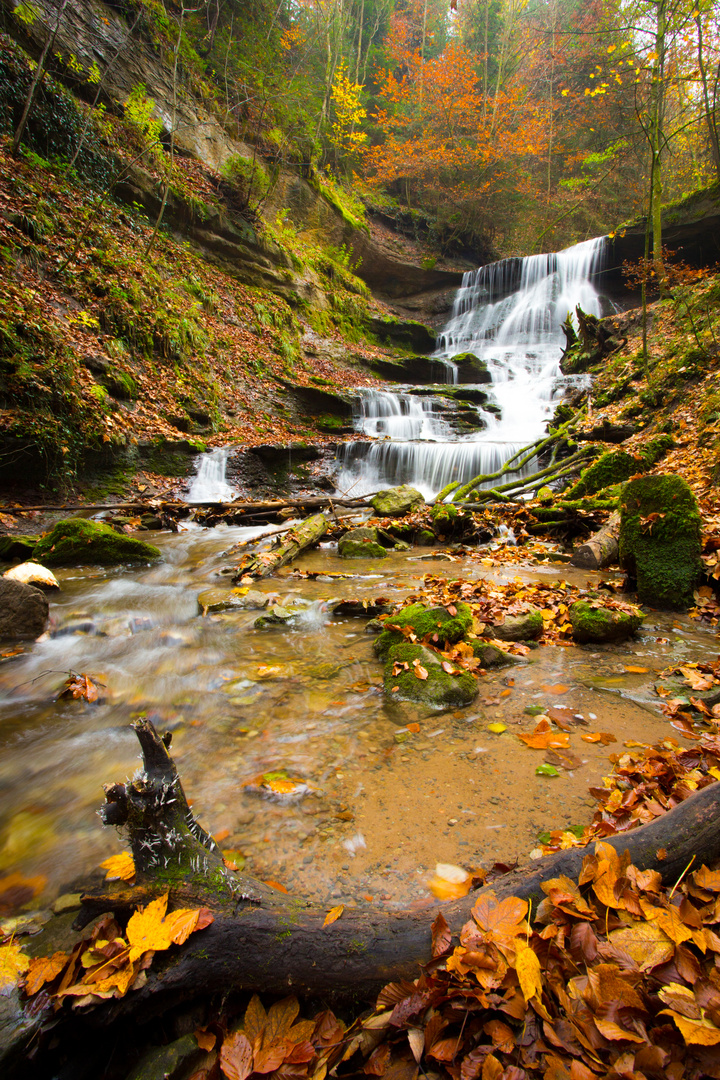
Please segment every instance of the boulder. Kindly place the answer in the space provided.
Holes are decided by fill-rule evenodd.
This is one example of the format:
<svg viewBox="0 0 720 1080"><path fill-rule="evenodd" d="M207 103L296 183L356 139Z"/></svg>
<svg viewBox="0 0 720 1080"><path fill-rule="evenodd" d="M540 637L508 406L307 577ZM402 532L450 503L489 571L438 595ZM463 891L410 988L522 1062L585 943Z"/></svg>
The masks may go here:
<svg viewBox="0 0 720 1080"><path fill-rule="evenodd" d="M485 668L497 667L517 664L521 662L520 658L506 652L495 645L482 641L475 641L472 646L474 656L479 660L482 667Z"/></svg>
<svg viewBox="0 0 720 1080"><path fill-rule="evenodd" d="M266 614L261 616L256 619L253 625L256 629L283 627L293 627L295 619L307 609L307 605L297 606L293 605L287 607L279 604L275 604L267 610Z"/></svg>
<svg viewBox="0 0 720 1080"><path fill-rule="evenodd" d="M13 567L4 573L3 577L36 587L42 590L58 590L60 586L52 572L34 561L28 561Z"/></svg>
<svg viewBox="0 0 720 1080"><path fill-rule="evenodd" d="M626 484L622 491L620 512L619 559L621 567L635 578L640 599L652 607L670 610L686 610L694 604L693 592L701 573L701 521L695 496L686 481L677 475L663 474L636 478Z"/></svg>
<svg viewBox="0 0 720 1080"><path fill-rule="evenodd" d="M492 625L492 635L499 640L510 641L523 641L536 639L541 636L543 628L543 621L541 612L534 608L529 611L521 614L505 616L504 623Z"/></svg>
<svg viewBox="0 0 720 1080"><path fill-rule="evenodd" d="M431 607L415 602L386 620L386 625L410 628L418 641L428 640L442 648L449 644L454 644L463 638L473 625L472 611L467 604L461 603L456 604L456 616L451 615L443 606ZM407 636L399 629L384 629L373 645L376 655L384 659L392 647L405 641Z"/></svg>
<svg viewBox="0 0 720 1080"><path fill-rule="evenodd" d="M200 593L197 598L200 614L214 613L229 610L261 610L267 607L270 599L268 595L252 590L248 591L233 589L211 588Z"/></svg>
<svg viewBox="0 0 720 1080"><path fill-rule="evenodd" d="M458 382L462 384L487 384L492 382L492 377L487 367L487 363L471 352L465 352L452 357L451 362L458 368Z"/></svg>
<svg viewBox="0 0 720 1080"><path fill-rule="evenodd" d="M32 586L3 577L0 581L0 640L34 640L44 632L47 624L49 605L44 593Z"/></svg>
<svg viewBox="0 0 720 1080"><path fill-rule="evenodd" d="M425 499L419 491L409 485L403 485L396 488L386 489L377 493L371 501L371 505L378 517L401 517L418 507L425 504Z"/></svg>
<svg viewBox="0 0 720 1080"><path fill-rule="evenodd" d="M340 539L338 545L338 554L345 558L383 558L387 556L387 550L379 541L378 529L371 527L363 526L348 531Z"/></svg>
<svg viewBox="0 0 720 1080"><path fill-rule="evenodd" d="M391 697L415 702L435 708L457 708L471 704L479 694L479 683L469 672L458 670L451 673L444 670L439 656L421 645L404 643L393 645L389 650L385 664L383 681L386 694ZM415 673L419 669L420 675Z"/></svg>
<svg viewBox="0 0 720 1080"><path fill-rule="evenodd" d="M24 561L30 558L39 538L38 536L9 536L0 536L0 562L11 562Z"/></svg>
<svg viewBox="0 0 720 1080"><path fill-rule="evenodd" d="M569 615L572 626L573 639L580 643L601 643L622 641L633 635L641 625L644 617L638 609L633 612L624 610L604 607L601 601L579 600L570 607Z"/></svg>
<svg viewBox="0 0 720 1080"><path fill-rule="evenodd" d="M112 565L130 562L147 562L161 557L161 551L155 546L122 533L103 523L89 521L82 518L71 518L59 522L47 533L41 537L33 552L35 558L50 566L95 564L100 565Z"/></svg>

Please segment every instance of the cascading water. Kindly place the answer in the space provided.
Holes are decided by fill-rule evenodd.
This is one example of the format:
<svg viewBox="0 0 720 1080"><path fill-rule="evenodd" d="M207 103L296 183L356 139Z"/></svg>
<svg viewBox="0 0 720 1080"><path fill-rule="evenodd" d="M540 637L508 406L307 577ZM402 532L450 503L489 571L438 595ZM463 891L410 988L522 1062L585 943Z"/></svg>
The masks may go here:
<svg viewBox="0 0 720 1080"><path fill-rule="evenodd" d="M486 363L493 384L483 387L501 415L478 407L484 430L466 437L452 437L447 426L428 421L411 426L412 416L401 402L410 395L365 391L355 429L383 441L346 444L342 450L338 489L358 494L401 483L411 483L429 498L451 481L466 482L482 472L493 473L522 447L542 436L556 400L564 394L569 381L561 375L559 364L565 339L561 325L579 304L584 311L600 317L604 304L592 281L602 267L607 238L600 237L551 254L503 260L465 274L449 320L438 337L437 357L452 367L452 357L470 351ZM398 399L383 427L377 399ZM433 400L425 398L415 419L432 416Z"/></svg>
<svg viewBox="0 0 720 1080"><path fill-rule="evenodd" d="M218 502L229 502L237 498L237 492L226 482L226 471L229 452L227 448L220 448L201 455L198 460L197 472L190 486L185 500L189 503Z"/></svg>

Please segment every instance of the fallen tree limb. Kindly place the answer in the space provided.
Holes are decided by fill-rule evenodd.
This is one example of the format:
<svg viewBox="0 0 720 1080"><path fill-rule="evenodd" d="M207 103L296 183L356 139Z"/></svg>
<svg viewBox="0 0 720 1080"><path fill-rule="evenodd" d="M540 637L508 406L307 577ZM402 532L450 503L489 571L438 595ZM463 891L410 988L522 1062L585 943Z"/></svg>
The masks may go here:
<svg viewBox="0 0 720 1080"><path fill-rule="evenodd" d="M316 544L329 529L329 520L321 513L308 518L292 529L287 539L273 550L243 556L232 579L235 583L247 575L263 578L271 575L287 563L295 559L303 550Z"/></svg>
<svg viewBox="0 0 720 1080"><path fill-rule="evenodd" d="M352 507L367 505L377 492L362 496L348 498L329 496L319 496L288 500L215 502L210 501L189 503L177 500L140 500L110 504L45 505L25 506L0 506L0 512L16 515L27 512L58 511L65 511L69 513L130 510L156 512L160 510L175 511L189 511L206 508L244 512L274 511L294 507L305 509L313 509L333 505Z"/></svg>
<svg viewBox="0 0 720 1080"><path fill-rule="evenodd" d="M598 570L616 561L618 557L618 542L620 523L620 513L616 510L608 520L606 524L575 550L569 564L583 569Z"/></svg>
<svg viewBox="0 0 720 1080"><path fill-rule="evenodd" d="M164 793L167 785L181 793L179 778L166 747L148 720L135 723L146 766L138 779L106 789L112 807L125 804L134 810L124 817L133 851L139 857L139 887L83 896L82 926L106 910L131 912L151 894L171 890L173 904L202 902L212 908L215 922L176 953L155 961L145 987L128 995L107 1013L110 1020L120 1012L147 1016L175 1002L208 993L241 990L309 994L338 993L369 996L388 981L415 978L430 956L431 924L436 910L391 911L375 908L345 910L339 920L324 928L325 909L276 891L244 875L225 874L220 882L215 864L210 871L195 869L195 854L217 858L195 830L173 839L172 858L184 871L173 874L147 851L156 837L166 845L168 832L176 834L173 805ZM648 824L606 839L621 854L627 849L635 867L658 870L665 884L675 883L691 862L695 868L720 857L720 784L712 783ZM589 849L572 847L500 877L492 885L440 908L454 935L458 934L480 894L491 890L500 897L543 898L541 883L562 874L576 880ZM105 808L104 818L115 824L118 810ZM233 888L233 878L242 884Z"/></svg>

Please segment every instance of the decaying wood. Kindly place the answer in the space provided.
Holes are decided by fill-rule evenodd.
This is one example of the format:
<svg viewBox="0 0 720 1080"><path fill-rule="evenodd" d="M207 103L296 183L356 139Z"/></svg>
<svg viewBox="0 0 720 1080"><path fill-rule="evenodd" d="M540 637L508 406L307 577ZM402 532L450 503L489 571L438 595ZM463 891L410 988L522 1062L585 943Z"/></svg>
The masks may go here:
<svg viewBox="0 0 720 1080"><path fill-rule="evenodd" d="M570 561L570 565L589 570L598 570L617 561L618 555L618 541L620 525L620 512L614 511L607 522L602 528L576 549Z"/></svg>
<svg viewBox="0 0 720 1080"><path fill-rule="evenodd" d="M273 550L243 556L232 579L235 583L246 575L263 578L271 575L287 563L295 559L303 550L316 544L328 530L330 523L324 514L320 513L304 520L290 532L286 540Z"/></svg>
<svg viewBox="0 0 720 1080"><path fill-rule="evenodd" d="M208 993L247 990L312 994L339 993L370 996L387 981L417 977L421 965L430 959L431 925L436 909L389 911L372 907L348 909L331 926L323 927L326 909L281 893L242 875L228 875L244 881L240 891L229 880L222 883L190 868L185 879L170 886L173 903L201 902L214 910L215 922L173 954L156 957L147 985L123 999L120 1010L147 1015L181 999ZM621 854L626 850L638 868L658 870L665 884L675 883L691 864L696 867L720 857L720 784L714 782L650 823L606 840ZM142 854L157 827L166 843L163 821L174 805L160 795L167 784L182 792L173 762L149 721L134 725L143 747L145 769L136 794L128 796L140 812L126 817L132 848L143 860L139 888L122 887L113 893L83 897L86 922L104 910L129 911L145 901L154 883L158 892L168 888L167 869ZM500 898L511 895L538 901L543 898L541 883L560 874L576 880L589 849L577 848L557 853L497 879L491 886L441 907L452 932L457 935L481 892L493 890Z"/></svg>
<svg viewBox="0 0 720 1080"><path fill-rule="evenodd" d="M121 503L105 504L68 504L25 506L12 505L0 507L0 512L16 515L27 512L60 511L71 513L110 511L136 511L156 514L160 511L177 513L210 508L218 511L231 511L241 513L273 512L288 508L309 509L318 509L329 506L359 507L367 505L377 492L363 496L353 497L318 496L297 499L254 501L239 500L231 502L208 501L188 503L183 501L154 499L144 501L138 500Z"/></svg>

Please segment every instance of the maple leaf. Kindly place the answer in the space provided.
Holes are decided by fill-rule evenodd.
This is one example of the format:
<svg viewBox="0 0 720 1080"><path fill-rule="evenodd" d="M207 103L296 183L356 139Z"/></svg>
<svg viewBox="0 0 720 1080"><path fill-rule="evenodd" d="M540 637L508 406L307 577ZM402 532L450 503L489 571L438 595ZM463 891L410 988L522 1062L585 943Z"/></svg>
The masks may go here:
<svg viewBox="0 0 720 1080"><path fill-rule="evenodd" d="M33 958L30 962L26 978L25 991L29 996L36 994L45 984L52 981L63 969L69 959L69 955L63 952L57 952L51 957L43 957Z"/></svg>
<svg viewBox="0 0 720 1080"><path fill-rule="evenodd" d="M479 898L472 910L472 916L487 940L503 946L512 946L516 937L526 932L525 916L528 910L527 901L514 897L509 897L499 902L494 892L490 891Z"/></svg>
<svg viewBox="0 0 720 1080"><path fill-rule="evenodd" d="M19 979L29 968L30 960L23 952L20 946L14 942L0 946L0 994L9 995L18 983Z"/></svg>
<svg viewBox="0 0 720 1080"><path fill-rule="evenodd" d="M124 852L119 854L112 856L105 860L100 864L100 868L107 870L106 880L115 880L130 881L135 877L136 870L133 857L129 852Z"/></svg>

